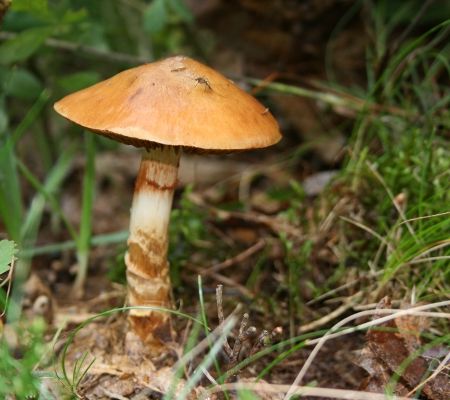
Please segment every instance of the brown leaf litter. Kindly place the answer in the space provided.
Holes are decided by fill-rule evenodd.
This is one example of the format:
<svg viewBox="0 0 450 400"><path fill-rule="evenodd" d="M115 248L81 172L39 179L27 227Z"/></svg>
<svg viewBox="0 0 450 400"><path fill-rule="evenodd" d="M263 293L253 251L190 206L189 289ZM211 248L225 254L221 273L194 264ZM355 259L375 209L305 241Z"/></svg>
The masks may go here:
<svg viewBox="0 0 450 400"><path fill-rule="evenodd" d="M423 344L420 337L421 333L428 327L424 318L412 315L407 315L389 321L368 331L366 337L366 345L360 352L359 365L369 373L369 377L362 383L360 390L384 393L391 384L394 394L401 396L410 396L418 391L431 400L445 400L450 398L450 380L445 367L431 378L427 380L434 371L432 362L426 358L426 354L423 350ZM391 303L389 298L384 298L378 305L378 309L390 308ZM379 318L381 315L375 315L374 319ZM393 374L399 374L398 378ZM449 349L445 349L446 354Z"/></svg>
<svg viewBox="0 0 450 400"><path fill-rule="evenodd" d="M155 358L146 353L144 348L128 329L128 323L124 317L120 316L107 323L103 322L93 323L85 327L78 333L68 351L66 359L66 367L70 377L77 361L87 353L86 359L83 364L85 368L94 360L86 375L77 387L77 393L81 398L91 400L115 398L132 398L145 390L157 395L167 393L175 379L175 371L171 368L180 354L180 347L177 343L169 344L167 353ZM181 379L175 389L175 394L183 389L185 381ZM196 394L200 389L194 389L190 398L195 398Z"/></svg>

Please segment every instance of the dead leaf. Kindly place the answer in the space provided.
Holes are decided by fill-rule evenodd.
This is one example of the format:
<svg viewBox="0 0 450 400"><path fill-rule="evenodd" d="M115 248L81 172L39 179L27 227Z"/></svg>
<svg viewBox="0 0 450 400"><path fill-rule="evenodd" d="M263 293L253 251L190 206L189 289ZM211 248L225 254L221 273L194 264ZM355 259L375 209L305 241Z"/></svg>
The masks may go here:
<svg viewBox="0 0 450 400"><path fill-rule="evenodd" d="M433 372L428 360L422 355L415 356L415 352L423 346L420 340L420 334L427 326L424 320L415 316L405 316L387 322L369 330L366 335L367 343L360 355L359 365L369 373L369 377L363 383L360 389L373 392L384 392L388 385L392 383L393 374L397 372L401 374L393 389L396 395L405 396L419 385ZM422 391L430 400L445 400L449 398L450 390L450 379L442 372L422 386ZM378 308L390 308L390 301L387 297L378 303ZM375 315L375 319L381 315Z"/></svg>

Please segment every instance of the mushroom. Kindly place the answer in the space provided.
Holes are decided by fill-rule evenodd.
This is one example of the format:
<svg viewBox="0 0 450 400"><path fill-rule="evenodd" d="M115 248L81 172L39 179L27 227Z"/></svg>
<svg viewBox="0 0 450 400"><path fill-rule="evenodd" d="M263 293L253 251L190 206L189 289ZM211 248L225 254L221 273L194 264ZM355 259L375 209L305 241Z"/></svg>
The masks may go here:
<svg viewBox="0 0 450 400"><path fill-rule="evenodd" d="M123 143L143 148L142 160L137 178L132 202L128 251L125 257L127 282L127 305L132 306L148 306L171 307L171 289L167 256L168 246L168 227L181 151L224 153L267 147L278 142L281 138L277 122L268 110L253 97L246 93L231 81L212 69L188 57L177 56L123 71L109 79L67 96L54 105L55 110L64 117L87 129ZM129 311L129 319L132 330L149 348L160 349L173 337L169 314L155 310L133 309Z"/></svg>

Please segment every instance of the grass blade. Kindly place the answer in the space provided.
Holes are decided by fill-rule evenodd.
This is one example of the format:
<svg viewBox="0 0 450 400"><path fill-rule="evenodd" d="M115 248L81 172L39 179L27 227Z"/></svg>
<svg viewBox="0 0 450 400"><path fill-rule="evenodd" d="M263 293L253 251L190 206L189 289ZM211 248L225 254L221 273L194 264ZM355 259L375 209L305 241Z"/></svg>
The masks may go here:
<svg viewBox="0 0 450 400"><path fill-rule="evenodd" d="M33 246L36 240L46 203L46 196L39 191L34 198L29 208L20 232L20 239L19 243L23 246ZM21 256L16 265L14 281L14 287L8 309L8 321L15 321L20 317L23 292L23 285L29 273L30 259ZM60 157L50 172L43 187L46 193L53 194L60 186L69 171L74 157L74 147L69 147Z"/></svg>
<svg viewBox="0 0 450 400"><path fill-rule="evenodd" d="M12 136L12 141L15 146L20 140L25 133L31 126L40 115L44 107L47 103L50 97L50 93L48 90L44 89L41 93L36 101L29 110L23 119L19 124L15 130Z"/></svg>
<svg viewBox="0 0 450 400"><path fill-rule="evenodd" d="M44 90L19 124L10 137L6 137L4 141L0 146L0 215L5 225L9 237L21 246L21 228L24 214L21 190L19 176L17 169L17 161L15 153L15 145L18 142L39 116L44 106L47 102L50 96L48 91Z"/></svg>
<svg viewBox="0 0 450 400"><path fill-rule="evenodd" d="M12 141L9 137L0 148L0 216L4 224L9 237L16 242L20 244L20 234L21 224L23 217L23 209L22 196L17 168L16 158Z"/></svg>
<svg viewBox="0 0 450 400"><path fill-rule="evenodd" d="M41 182L33 174L28 168L21 160L17 159L17 165L21 173L34 188L38 192L44 195L47 201L50 205L53 211L63 222L67 230L73 239L77 241L78 235L73 226L64 214L54 194L49 193Z"/></svg>
<svg viewBox="0 0 450 400"><path fill-rule="evenodd" d="M220 336L216 339L214 344L207 355L197 368L193 374L189 379L177 397L177 399L182 400L186 399L189 395L192 390L200 380L203 374L203 370L207 370L217 359L217 355L222 348L227 336L235 325L235 320L229 319L224 325Z"/></svg>
<svg viewBox="0 0 450 400"><path fill-rule="evenodd" d="M77 242L77 250L78 270L73 289L74 294L79 298L83 293L83 288L87 273L88 265L89 253L92 231L92 211L94 199L95 179L95 147L94 134L85 131L85 137L86 155L87 155L85 171L83 179L83 187L82 210L79 235Z"/></svg>
<svg viewBox="0 0 450 400"><path fill-rule="evenodd" d="M50 196L54 194L59 188L65 178L70 170L74 156L74 147L71 147L63 153L49 173L47 178L43 186L43 192L38 192L33 200L25 218L21 231L21 244L24 246L32 246L35 242L38 230L42 217L46 200L46 194Z"/></svg>
<svg viewBox="0 0 450 400"><path fill-rule="evenodd" d="M63 251L76 249L77 245L76 241L72 240L58 243L54 243L37 247L33 247L22 249L20 253L23 257L30 257L38 255L50 254L59 253ZM90 241L90 246L101 246L113 244L121 243L125 242L129 235L129 231L119 231L111 233L98 235L92 237Z"/></svg>

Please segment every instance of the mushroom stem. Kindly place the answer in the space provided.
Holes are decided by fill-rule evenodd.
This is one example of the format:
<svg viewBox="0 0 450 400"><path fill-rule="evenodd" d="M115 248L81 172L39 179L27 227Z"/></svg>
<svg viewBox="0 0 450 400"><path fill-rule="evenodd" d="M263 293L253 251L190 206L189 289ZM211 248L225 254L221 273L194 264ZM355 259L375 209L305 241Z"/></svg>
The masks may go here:
<svg viewBox="0 0 450 400"><path fill-rule="evenodd" d="M171 289L167 256L168 246L168 229L174 191L176 186L179 161L181 151L179 147L160 145L156 146L144 151L136 182L131 211L130 226L130 235L128 241L128 251L125 257L127 281L128 285L127 301L129 306L148 306L171 307ZM129 312L129 319L132 330L139 336L144 343L155 348L161 348L164 343L172 340L172 331L169 313L149 310L136 309Z"/></svg>

